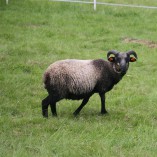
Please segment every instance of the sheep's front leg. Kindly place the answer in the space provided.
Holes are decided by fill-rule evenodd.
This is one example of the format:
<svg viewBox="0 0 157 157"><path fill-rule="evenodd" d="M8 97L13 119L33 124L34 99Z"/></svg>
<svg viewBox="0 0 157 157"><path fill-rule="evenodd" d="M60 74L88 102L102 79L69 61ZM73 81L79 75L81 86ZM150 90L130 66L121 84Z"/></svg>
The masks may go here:
<svg viewBox="0 0 157 157"><path fill-rule="evenodd" d="M84 98L81 104L73 114L76 116L77 116L82 109L87 103L88 102L90 97L85 97L87 98Z"/></svg>
<svg viewBox="0 0 157 157"><path fill-rule="evenodd" d="M99 93L101 100L101 114L106 114L107 112L105 106L105 94L103 93Z"/></svg>

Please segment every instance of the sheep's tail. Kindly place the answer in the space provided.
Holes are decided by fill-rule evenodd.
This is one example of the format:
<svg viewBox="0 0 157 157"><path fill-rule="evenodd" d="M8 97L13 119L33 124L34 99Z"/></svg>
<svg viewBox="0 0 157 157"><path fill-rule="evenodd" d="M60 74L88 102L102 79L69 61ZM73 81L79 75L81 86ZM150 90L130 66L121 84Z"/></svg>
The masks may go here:
<svg viewBox="0 0 157 157"><path fill-rule="evenodd" d="M45 71L43 79L44 84L44 88L47 89L49 86L50 88L50 75L47 71L46 73Z"/></svg>

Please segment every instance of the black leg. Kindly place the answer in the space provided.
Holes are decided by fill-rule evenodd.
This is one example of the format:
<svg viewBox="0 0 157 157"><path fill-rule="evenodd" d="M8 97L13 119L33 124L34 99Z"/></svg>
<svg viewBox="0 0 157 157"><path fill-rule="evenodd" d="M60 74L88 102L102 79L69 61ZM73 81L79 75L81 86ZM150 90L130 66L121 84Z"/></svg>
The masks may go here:
<svg viewBox="0 0 157 157"><path fill-rule="evenodd" d="M57 116L56 107L56 102L52 102L50 103L51 111L53 116Z"/></svg>
<svg viewBox="0 0 157 157"><path fill-rule="evenodd" d="M90 97L85 97L87 98L84 98L81 104L73 114L76 116L77 115L78 115L82 108L86 105L89 100Z"/></svg>
<svg viewBox="0 0 157 157"><path fill-rule="evenodd" d="M101 114L106 114L107 112L105 106L105 94L104 93L102 94L99 93L101 100Z"/></svg>
<svg viewBox="0 0 157 157"><path fill-rule="evenodd" d="M43 117L47 117L46 118L48 117L48 107L50 103L49 100L49 96L46 97L46 98L42 100L42 113Z"/></svg>

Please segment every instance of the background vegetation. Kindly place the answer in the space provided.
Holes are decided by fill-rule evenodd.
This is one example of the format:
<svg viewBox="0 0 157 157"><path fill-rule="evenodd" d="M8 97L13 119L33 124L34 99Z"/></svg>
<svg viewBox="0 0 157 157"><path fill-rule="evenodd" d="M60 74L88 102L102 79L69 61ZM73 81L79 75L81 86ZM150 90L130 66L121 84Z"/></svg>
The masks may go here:
<svg viewBox="0 0 157 157"><path fill-rule="evenodd" d="M156 30L157 26L157 10L130 8L121 7L97 6L97 11L93 11L93 6L85 4L64 3L35 0L10 0L8 6L5 5L5 1L1 0L0 7L0 156L10 157L11 156L19 157L36 156L57 156L61 157L78 156L140 156L155 157L157 153L157 86L156 88L157 80L157 34ZM57 118L51 117L50 111L48 120L41 117L41 101L47 94L43 87L42 80L42 76L44 71L50 63L60 59L72 58L85 59L106 58L107 50L115 49L119 51L125 51L133 49L137 52L139 58L137 63L130 63L130 68L127 74L119 84L111 91L107 95L106 105L109 114L105 116L100 116L100 98L96 95L93 96L78 118L74 118L72 114L76 108L80 105L81 101L74 101L64 100L59 102L57 106L58 114ZM153 1L136 0L136 4L151 5L157 5L157 1ZM107 1L111 3L116 1Z"/></svg>

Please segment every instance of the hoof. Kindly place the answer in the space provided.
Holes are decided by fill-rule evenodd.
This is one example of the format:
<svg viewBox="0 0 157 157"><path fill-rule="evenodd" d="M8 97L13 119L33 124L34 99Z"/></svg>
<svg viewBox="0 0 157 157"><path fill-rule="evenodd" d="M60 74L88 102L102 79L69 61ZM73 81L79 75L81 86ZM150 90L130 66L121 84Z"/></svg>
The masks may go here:
<svg viewBox="0 0 157 157"><path fill-rule="evenodd" d="M53 117L57 117L57 113L53 113L52 115Z"/></svg>
<svg viewBox="0 0 157 157"><path fill-rule="evenodd" d="M109 113L106 111L105 112L101 112L101 115L105 115Z"/></svg>
<svg viewBox="0 0 157 157"><path fill-rule="evenodd" d="M75 112L73 113L74 117L76 117L80 114L76 112Z"/></svg>
<svg viewBox="0 0 157 157"><path fill-rule="evenodd" d="M44 118L48 118L48 110L44 110L42 113L42 114Z"/></svg>
<svg viewBox="0 0 157 157"><path fill-rule="evenodd" d="M48 118L48 115L43 115L43 118Z"/></svg>

